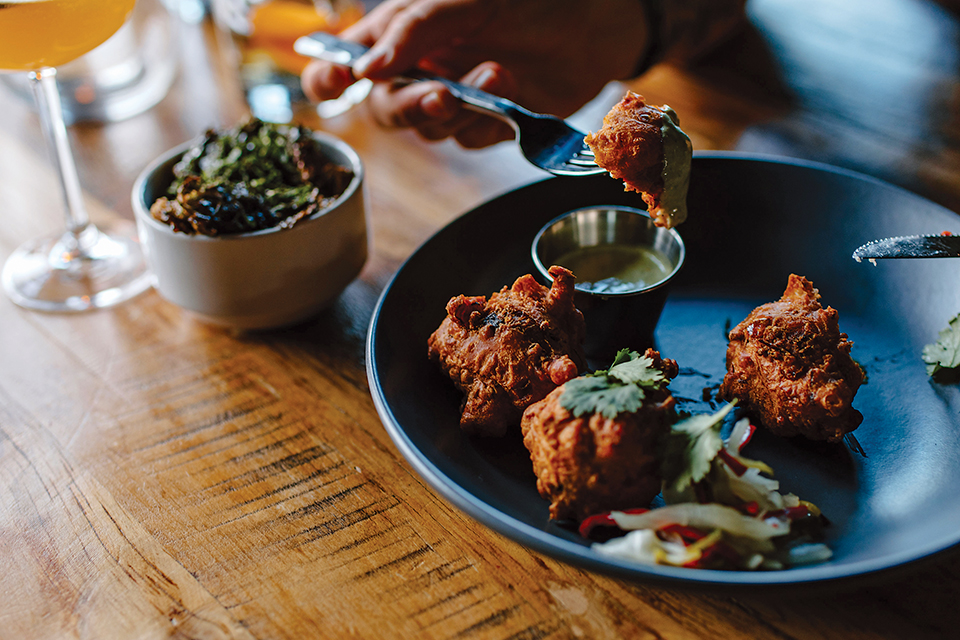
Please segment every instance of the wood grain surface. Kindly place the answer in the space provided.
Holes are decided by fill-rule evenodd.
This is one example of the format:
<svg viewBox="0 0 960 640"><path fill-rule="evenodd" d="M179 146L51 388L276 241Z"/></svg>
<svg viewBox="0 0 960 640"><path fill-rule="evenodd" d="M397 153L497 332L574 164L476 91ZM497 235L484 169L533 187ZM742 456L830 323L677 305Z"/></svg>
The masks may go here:
<svg viewBox="0 0 960 640"><path fill-rule="evenodd" d="M113 309L74 316L26 312L0 296L0 592L0 638L385 638L466 639L671 638L956 638L960 563L953 553L850 591L748 596L655 588L594 575L534 553L488 530L444 502L413 472L384 431L369 395L364 365L364 336L379 293L403 260L436 230L484 200L541 177L509 143L476 152L379 128L363 106L337 119L306 123L331 132L355 147L367 166L374 252L359 278L319 318L288 330L245 335L205 325L151 292ZM657 68L630 85L654 103L673 105L697 148L777 153L831 162L885 178L957 210L960 206L960 24L947 7L920 0L758 1L749 3L752 28L696 69ZM121 123L76 125L69 129L93 218L131 217L130 192L135 175L156 155L212 126L235 123L246 111L207 23L182 26L183 71L172 91L158 107ZM63 226L60 197L31 104L0 83L0 260L22 241ZM626 87L615 84L574 119L592 127Z"/></svg>

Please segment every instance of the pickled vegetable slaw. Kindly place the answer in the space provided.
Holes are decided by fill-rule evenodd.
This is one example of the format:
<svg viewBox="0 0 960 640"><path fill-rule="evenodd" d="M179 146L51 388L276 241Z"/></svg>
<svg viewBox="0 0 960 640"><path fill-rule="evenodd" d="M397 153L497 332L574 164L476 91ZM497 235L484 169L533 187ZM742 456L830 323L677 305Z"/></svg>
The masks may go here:
<svg viewBox="0 0 960 640"><path fill-rule="evenodd" d="M663 497L666 506L650 509L634 509L595 515L583 520L579 529L581 535L590 538L600 527L608 532L619 530L627 534L591 545L599 553L649 564L663 564L681 567L738 570L777 569L829 560L832 551L819 540L827 522L816 506L791 494L782 494L770 468L763 462L746 458L741 452L757 430L746 417L738 421L726 442L719 437L720 427L734 405L728 405L713 415L693 416L674 425L667 443L668 458L673 464L665 464ZM677 464L678 457L686 464Z"/></svg>

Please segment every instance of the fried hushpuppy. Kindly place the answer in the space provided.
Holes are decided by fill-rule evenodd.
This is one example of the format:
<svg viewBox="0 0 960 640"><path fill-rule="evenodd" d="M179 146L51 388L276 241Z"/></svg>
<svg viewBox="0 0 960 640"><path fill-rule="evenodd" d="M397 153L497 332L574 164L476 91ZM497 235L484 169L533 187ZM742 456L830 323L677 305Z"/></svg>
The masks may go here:
<svg viewBox="0 0 960 640"><path fill-rule="evenodd" d="M612 510L647 506L661 490L659 443L675 418L675 400L664 384L658 388L647 391L638 411L617 413L612 419L599 412L588 413L577 417L561 403L566 385L555 390L543 400L526 408L521 425L525 445L530 453L540 495L550 502L550 517L557 520L570 519L582 520L591 515ZM644 354L668 381L678 374L678 364L672 359L661 359L659 352L649 348Z"/></svg>
<svg viewBox="0 0 960 640"><path fill-rule="evenodd" d="M461 428L470 435L503 436L510 427L518 427L524 409L579 373L585 366L581 348L585 335L585 325L582 314L574 305L574 276L569 270L554 265L548 271L554 280L550 288L540 285L530 273L520 277L512 284L489 297L456 295L446 306L447 316L428 340L428 355L465 395L460 423Z"/></svg>
<svg viewBox="0 0 960 640"><path fill-rule="evenodd" d="M625 190L639 192L656 224L668 228L683 222L687 216L686 200L692 154L692 145L689 139L679 128L679 118L669 106L658 107L647 104L642 96L629 91L604 117L602 127L595 133L589 133L584 140L594 153L597 165L607 170L613 178L624 181Z"/></svg>
<svg viewBox="0 0 960 640"><path fill-rule="evenodd" d="M852 407L853 400L864 379L863 369L850 356L852 342L839 329L837 311L830 307L822 308L818 291L806 277L790 274L785 292L779 300L759 306L730 332L726 357L727 371L719 391L720 397L729 400L735 398L768 429L781 436L802 435L813 440L838 441L858 427L862 420L862 414Z"/></svg>

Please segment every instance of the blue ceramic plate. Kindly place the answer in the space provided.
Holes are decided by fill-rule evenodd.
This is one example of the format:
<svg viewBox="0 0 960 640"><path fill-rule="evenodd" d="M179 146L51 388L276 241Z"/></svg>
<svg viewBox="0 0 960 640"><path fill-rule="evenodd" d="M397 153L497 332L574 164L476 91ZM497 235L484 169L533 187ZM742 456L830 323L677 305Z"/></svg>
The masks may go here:
<svg viewBox="0 0 960 640"><path fill-rule="evenodd" d="M655 337L661 355L678 360L682 374L670 384L684 411L705 412L716 408L711 399L725 371L726 332L757 305L780 297L791 272L807 276L821 292L823 303L839 310L841 328L854 341L853 354L869 375L853 403L865 417L855 434L867 455L863 458L843 446L779 438L761 430L745 452L772 465L783 490L817 503L831 522L827 540L835 555L828 563L773 572L728 572L641 565L596 554L572 529L549 521L547 502L539 497L529 457L519 434L491 440L464 437L458 427L461 395L426 357L426 339L444 318L446 302L456 294L489 295L522 274L536 272L530 258L530 243L543 224L567 210L590 205L617 204L637 206L639 198L610 178L551 178L504 194L459 217L425 243L403 265L383 293L369 328L367 364L371 392L385 427L409 463L440 494L481 523L534 550L593 571L643 583L726 588L849 582L882 575L955 546L960 536L960 387L929 380L920 352L960 309L960 260L895 260L872 265L851 260L852 250L868 240L895 235L960 232L960 217L936 204L878 180L821 164L734 154L698 154L693 161L688 220L679 229L687 245L687 261L670 294Z"/></svg>

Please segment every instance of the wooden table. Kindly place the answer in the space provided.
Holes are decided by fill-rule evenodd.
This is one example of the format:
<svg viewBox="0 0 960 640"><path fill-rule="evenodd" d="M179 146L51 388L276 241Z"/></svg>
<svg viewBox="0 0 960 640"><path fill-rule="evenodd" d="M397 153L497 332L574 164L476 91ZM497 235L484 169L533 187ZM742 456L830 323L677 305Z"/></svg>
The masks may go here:
<svg viewBox="0 0 960 640"><path fill-rule="evenodd" d="M954 555L852 592L763 597L659 589L598 576L538 555L484 528L444 502L413 473L383 429L369 396L364 367L364 335L378 295L403 259L443 224L492 196L541 177L509 143L474 153L375 126L363 107L321 125L357 148L368 169L374 252L361 276L316 320L290 330L245 336L200 324L152 292L113 309L81 315L49 315L24 311L0 296L0 547L4 564L0 584L0 638L513 638L951 638L960 619L960 565ZM960 25L940 6L918 0L762 1L750 3L750 18L758 28L739 37L716 59L695 69L657 68L631 86L657 104L667 102L680 113L697 149L737 149L793 155L839 164L885 178L960 211ZM233 123L244 114L234 83L203 28L184 26L182 52L189 64L171 93L156 109L121 123L70 129L93 217L132 216L129 195L134 177L153 156L211 126ZM0 260L22 241L63 225L60 197L30 105L0 87ZM624 89L616 87L579 117L590 127Z"/></svg>

